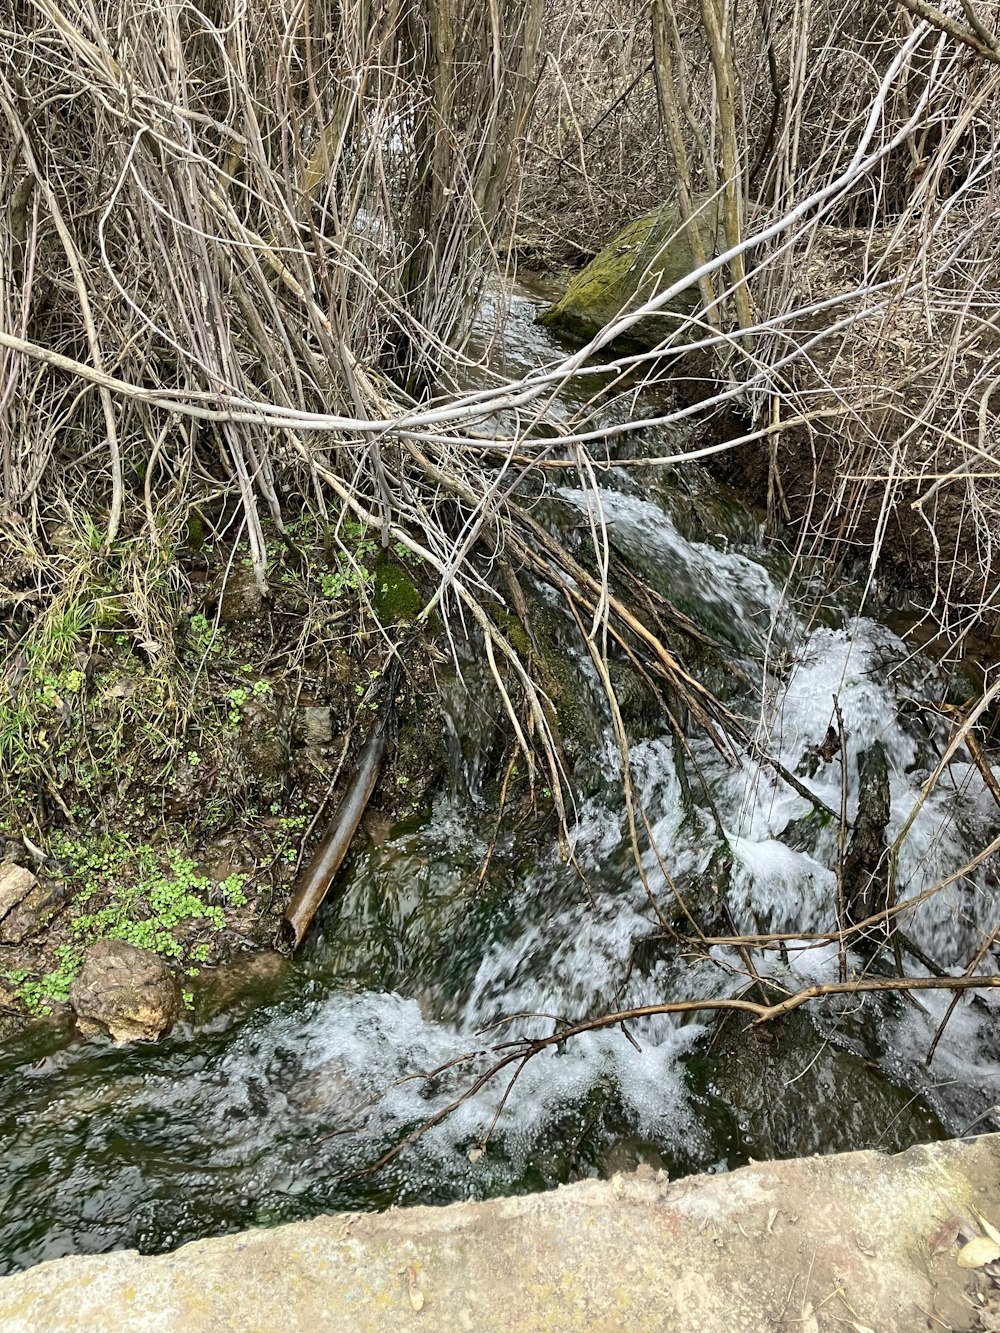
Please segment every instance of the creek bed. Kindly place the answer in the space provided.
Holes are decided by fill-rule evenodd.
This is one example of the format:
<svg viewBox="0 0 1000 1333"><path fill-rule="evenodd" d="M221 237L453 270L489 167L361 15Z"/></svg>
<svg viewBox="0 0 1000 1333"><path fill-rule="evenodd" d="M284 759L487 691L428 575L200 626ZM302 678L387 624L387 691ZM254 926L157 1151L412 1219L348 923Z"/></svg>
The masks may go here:
<svg viewBox="0 0 1000 1333"><path fill-rule="evenodd" d="M926 1055L949 995L831 997L769 1029L748 1032L742 1018L660 1014L554 1046L528 1061L494 1125L507 1080L494 1080L373 1175L364 1169L461 1093L492 1062L491 1042L551 1034L554 1024L671 998L742 995L747 982L739 952L719 946L696 954L664 940L648 901L681 891L696 913L718 920L721 900L739 930L807 934L831 929L836 892L837 822L748 753L732 765L705 738L691 737L691 759L682 760L666 721L638 707L629 717L632 783L658 852L644 853L644 886L630 851L611 719L590 662L539 588L533 589L574 686L575 868L562 858L551 819L524 831L500 830L486 880L478 882L497 819L482 780L498 712L474 653L444 692L452 740L451 773L430 811L357 850L347 878L294 967L269 969L220 1008L207 992L192 1016L158 1046L116 1048L37 1028L0 1056L0 1272L62 1255L128 1246L159 1252L194 1238L334 1211L522 1193L647 1162L674 1173L727 1169L751 1159L876 1146L889 1151L989 1124L1000 1071L994 996L962 998L928 1067ZM937 705L948 682L889 629L795 572L786 553L763 543L756 517L701 473L602 471L598 492L563 474L537 507L564 535L603 521L615 552L711 634L762 690L707 664L709 682L823 806L857 812L857 759L879 740L889 765L890 840L908 819L947 736ZM1000 815L978 769L961 754L923 804L900 849L896 896L909 899L946 878L998 833ZM962 971L996 918L995 869L988 863L905 914L907 936L944 968ZM792 991L838 976L835 944L794 943L756 958L759 974ZM505 356L515 372L555 355L525 294L512 296ZM826 745L837 695L844 744ZM851 968L886 970L886 960L851 953Z"/></svg>

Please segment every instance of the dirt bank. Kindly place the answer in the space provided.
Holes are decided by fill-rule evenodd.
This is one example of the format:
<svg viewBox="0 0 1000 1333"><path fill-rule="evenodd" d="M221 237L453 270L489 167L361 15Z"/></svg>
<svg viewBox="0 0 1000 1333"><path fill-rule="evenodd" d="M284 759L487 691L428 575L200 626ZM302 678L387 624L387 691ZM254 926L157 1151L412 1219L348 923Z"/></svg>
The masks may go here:
<svg viewBox="0 0 1000 1333"><path fill-rule="evenodd" d="M441 661L434 629L413 626L428 593L418 564L356 523L324 524L307 514L271 537L273 549L268 586L258 587L245 542L199 519L156 549L140 539L124 539L108 551L89 541L85 515L47 531L44 547L10 514L0 524L0 635L7 634L5 689L0 688L0 1038L34 1018L71 1017L64 1007L88 947L111 939L158 954L175 970L187 1005L199 988L197 974L247 950L275 947L296 871L334 812L384 700L383 679L397 645L404 660L395 702L399 724L372 802L369 827L382 830L424 808L443 768L445 741L436 677Z"/></svg>

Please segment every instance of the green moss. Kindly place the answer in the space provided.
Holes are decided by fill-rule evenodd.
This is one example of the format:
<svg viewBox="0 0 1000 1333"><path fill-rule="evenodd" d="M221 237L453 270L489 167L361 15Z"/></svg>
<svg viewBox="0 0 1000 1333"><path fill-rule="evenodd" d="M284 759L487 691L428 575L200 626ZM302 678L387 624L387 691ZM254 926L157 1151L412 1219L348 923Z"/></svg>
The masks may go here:
<svg viewBox="0 0 1000 1333"><path fill-rule="evenodd" d="M204 521L198 511L190 510L186 518L186 538L188 547L193 551L199 552L204 548L206 538Z"/></svg>
<svg viewBox="0 0 1000 1333"><path fill-rule="evenodd" d="M533 655L533 649L529 637L523 624L518 617L498 604L489 606L490 612L497 625L502 631L523 662L528 663Z"/></svg>
<svg viewBox="0 0 1000 1333"><path fill-rule="evenodd" d="M594 743L592 710L587 699L581 696L582 687L580 677L570 660L553 651L546 653L542 663L543 678L547 693L555 709L558 727L564 742Z"/></svg>
<svg viewBox="0 0 1000 1333"><path fill-rule="evenodd" d="M539 643L539 651L535 649L520 618L499 605L490 606L490 611L495 621L526 666L537 675L552 709L546 708L550 723L555 726L563 740L593 743L598 739L594 731L594 715L588 701L582 697L580 677L570 658L562 651L558 638L560 623L543 604L533 601L530 613L532 625Z"/></svg>
<svg viewBox="0 0 1000 1333"><path fill-rule="evenodd" d="M424 600L419 591L404 571L387 555L382 553L376 566L372 598L374 610L382 623L387 624L413 620L424 606Z"/></svg>

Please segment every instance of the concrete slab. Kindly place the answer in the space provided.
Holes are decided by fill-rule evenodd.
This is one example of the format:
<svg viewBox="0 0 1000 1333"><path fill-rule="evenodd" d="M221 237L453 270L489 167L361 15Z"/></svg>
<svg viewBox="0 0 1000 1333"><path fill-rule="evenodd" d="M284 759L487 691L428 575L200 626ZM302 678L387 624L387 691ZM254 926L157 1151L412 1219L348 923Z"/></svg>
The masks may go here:
<svg viewBox="0 0 1000 1333"><path fill-rule="evenodd" d="M957 1216L983 1233L985 1222L1000 1228L1000 1134L963 1142L937 1143L890 1158L869 1152L751 1166L728 1175L693 1177L673 1183L649 1171L604 1182L587 1181L543 1195L374 1214L346 1214L189 1244L170 1254L145 1258L132 1251L54 1261L0 1281L0 1328L5 1333L78 1333L129 1329L152 1333L300 1333L402 1330L670 1330L679 1333L867 1333L1000 1329L1000 1289L988 1270L963 1268L942 1224Z"/></svg>

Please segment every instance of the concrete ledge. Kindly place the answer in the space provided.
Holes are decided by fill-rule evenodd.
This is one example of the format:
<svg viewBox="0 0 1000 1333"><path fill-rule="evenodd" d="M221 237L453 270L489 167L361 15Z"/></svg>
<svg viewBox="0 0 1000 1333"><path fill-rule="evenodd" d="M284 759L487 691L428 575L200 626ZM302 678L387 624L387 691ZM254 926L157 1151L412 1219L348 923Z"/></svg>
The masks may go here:
<svg viewBox="0 0 1000 1333"><path fill-rule="evenodd" d="M145 1258L132 1251L58 1260L0 1281L0 1328L6 1333L78 1333L84 1330L142 1330L146 1333L215 1333L222 1330L300 1333L398 1330L669 1330L673 1333L823 1333L828 1330L882 1333L1000 1328L1000 1292L985 1271L959 1267L956 1245L933 1254L929 1238L952 1215L1000 1226L1000 1134L969 1141L933 1144L890 1158L869 1152L777 1163L760 1163L728 1175L694 1177L672 1183L650 1172L576 1184L548 1194L438 1208L419 1207L378 1214L347 1214L190 1244L171 1254Z"/></svg>

